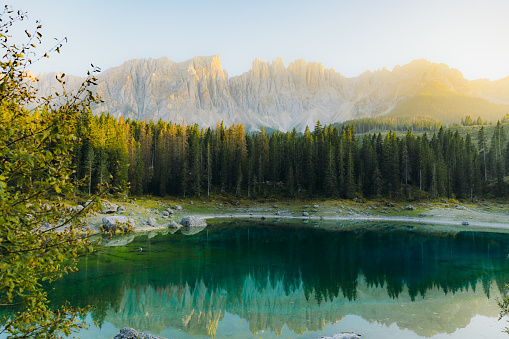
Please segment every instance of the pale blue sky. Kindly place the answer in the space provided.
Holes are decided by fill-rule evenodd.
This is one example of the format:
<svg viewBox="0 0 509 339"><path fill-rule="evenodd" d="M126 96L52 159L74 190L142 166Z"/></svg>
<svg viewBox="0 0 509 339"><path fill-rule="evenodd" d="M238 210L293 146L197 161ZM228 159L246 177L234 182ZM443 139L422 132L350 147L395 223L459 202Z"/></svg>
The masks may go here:
<svg viewBox="0 0 509 339"><path fill-rule="evenodd" d="M462 1L458 0L424 1L407 0L293 1L262 0L258 1L208 0L167 1L147 0L91 0L87 1L67 0L16 0L11 3L15 8L28 12L31 21L42 20L45 42L51 42L53 37L68 37L68 42L59 55L43 61L33 67L36 72L61 71L76 75L84 75L91 62L105 70L133 58L157 58L166 56L177 63L199 55L220 54L223 68L232 76L249 70L252 62L257 57L270 61L282 56L286 66L295 59L322 62L326 68L332 68L348 77L357 76L365 71L405 64L415 59L424 58L434 62L442 62L460 70L467 79L488 78L494 80L509 76L509 44L507 36L509 32L509 0Z"/></svg>

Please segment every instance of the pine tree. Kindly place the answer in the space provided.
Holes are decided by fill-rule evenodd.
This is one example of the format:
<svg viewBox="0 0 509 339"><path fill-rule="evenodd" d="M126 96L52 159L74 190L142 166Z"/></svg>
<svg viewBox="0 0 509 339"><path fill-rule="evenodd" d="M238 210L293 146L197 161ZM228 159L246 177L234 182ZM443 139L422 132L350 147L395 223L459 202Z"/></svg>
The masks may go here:
<svg viewBox="0 0 509 339"><path fill-rule="evenodd" d="M200 132L199 128L196 123L190 131L189 140L189 158L190 168L189 168L191 179L190 177L191 190L195 196L199 197L201 192L201 174L202 170L201 165L201 155Z"/></svg>
<svg viewBox="0 0 509 339"><path fill-rule="evenodd" d="M212 155L211 151L210 142L207 143L206 154L206 163L207 183L207 197L210 197L210 193L212 176Z"/></svg>
<svg viewBox="0 0 509 339"><path fill-rule="evenodd" d="M484 181L488 181L487 173L486 152L486 141L484 131L484 126L482 126L478 134L478 146L481 156L481 168L484 175Z"/></svg>
<svg viewBox="0 0 509 339"><path fill-rule="evenodd" d="M330 142L328 142L324 148L325 158L324 167L324 188L325 194L329 197L334 197L337 193L336 169L335 166L334 152Z"/></svg>

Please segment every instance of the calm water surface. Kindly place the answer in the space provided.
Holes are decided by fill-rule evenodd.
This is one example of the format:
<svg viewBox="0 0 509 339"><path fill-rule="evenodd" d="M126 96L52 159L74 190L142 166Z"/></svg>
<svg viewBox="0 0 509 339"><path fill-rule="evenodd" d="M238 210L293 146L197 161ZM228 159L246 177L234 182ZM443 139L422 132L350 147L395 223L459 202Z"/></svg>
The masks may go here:
<svg viewBox="0 0 509 339"><path fill-rule="evenodd" d="M318 338L322 335L351 331L360 333L366 338L506 338L500 331L507 323L497 321L498 309L494 298L507 293L505 284L509 282L509 234L461 231L429 226L420 226L331 223L309 224L278 222L260 224L239 221L215 223L195 234L196 230L185 230L172 234L153 234L110 239L108 245L80 260L80 271L51 286L49 298L57 304L69 299L73 306L95 305L96 309L87 318L98 322L99 326L77 334L78 338L111 338L125 326L171 338Z"/></svg>

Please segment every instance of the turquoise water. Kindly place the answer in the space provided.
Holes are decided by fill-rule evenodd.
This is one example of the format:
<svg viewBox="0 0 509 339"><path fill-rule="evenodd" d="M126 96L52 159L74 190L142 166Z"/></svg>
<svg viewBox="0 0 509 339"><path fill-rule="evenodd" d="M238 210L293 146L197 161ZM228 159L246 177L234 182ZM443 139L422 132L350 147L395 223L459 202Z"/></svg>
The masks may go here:
<svg viewBox="0 0 509 339"><path fill-rule="evenodd" d="M507 323L496 320L499 312L494 298L506 293L505 284L509 282L509 235L502 233L460 231L424 226L325 223L311 224L272 222L261 224L237 221L216 223L195 234L190 229L171 234L149 234L104 240L109 245L126 245L101 247L97 252L81 259L79 271L52 285L48 296L57 305L68 299L73 306L92 305L96 307L87 317L100 325L75 335L80 338L111 338L125 326L171 338L318 338L322 335L351 331L360 333L366 338L500 338L507 336L500 332Z"/></svg>

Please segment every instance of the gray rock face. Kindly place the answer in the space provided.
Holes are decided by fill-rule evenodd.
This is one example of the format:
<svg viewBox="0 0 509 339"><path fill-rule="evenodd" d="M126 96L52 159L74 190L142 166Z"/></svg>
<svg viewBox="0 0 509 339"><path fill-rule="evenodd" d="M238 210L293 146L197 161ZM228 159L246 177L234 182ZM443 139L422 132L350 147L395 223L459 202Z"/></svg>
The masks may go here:
<svg viewBox="0 0 509 339"><path fill-rule="evenodd" d="M416 209L411 205L409 205L404 208L407 210L409 210L412 211Z"/></svg>
<svg viewBox="0 0 509 339"><path fill-rule="evenodd" d="M305 211L304 211L302 215L303 216L309 216L309 213Z"/></svg>
<svg viewBox="0 0 509 339"><path fill-rule="evenodd" d="M165 338L145 333L138 332L132 328L126 328L128 327L121 329L119 334L115 335L114 339L167 339Z"/></svg>
<svg viewBox="0 0 509 339"><path fill-rule="evenodd" d="M113 213L117 212L119 206L106 200L105 200L101 202L101 208L100 213L107 214Z"/></svg>
<svg viewBox="0 0 509 339"><path fill-rule="evenodd" d="M347 78L332 69L327 69L320 63L299 59L285 66L282 58L269 62L258 59L253 61L251 69L241 75L230 78L222 67L219 55L194 58L183 62L175 63L167 58L130 60L117 67L105 70L98 78L97 92L105 101L93 109L96 114L107 111L116 117L152 120L179 121L185 120L189 125L197 123L202 127L214 127L217 121L222 121L228 126L234 123L243 123L247 130L257 130L262 126L289 132L294 126L300 133L308 126L314 126L319 119L323 125L357 118L380 116L390 112L402 102L421 94L425 86L437 84L449 92L482 98L494 103L509 104L509 81L466 80L459 71L450 68L444 64L436 64L423 60L416 60L404 66L397 66L391 71L384 69L373 72L366 72L354 78ZM55 72L40 75L40 81L37 85L42 95L47 95L56 87ZM79 86L84 78L67 76L66 81L70 91Z"/></svg>
<svg viewBox="0 0 509 339"><path fill-rule="evenodd" d="M108 217L103 217L102 220L104 230L108 231L112 230L113 231L119 228L119 227L125 229L126 229L125 225L130 225L135 228L136 224L133 219L126 216L106 216Z"/></svg>
<svg viewBox="0 0 509 339"><path fill-rule="evenodd" d="M187 227L198 227L205 226L207 225L204 219L196 216L187 216L183 217L180 223L182 226Z"/></svg>
<svg viewBox="0 0 509 339"><path fill-rule="evenodd" d="M169 215L170 215L168 211L163 211L159 213L161 214L159 215L162 215L164 217L169 217Z"/></svg>
<svg viewBox="0 0 509 339"><path fill-rule="evenodd" d="M183 207L180 205L177 205L173 206L173 208L175 211L179 211L183 210Z"/></svg>
<svg viewBox="0 0 509 339"><path fill-rule="evenodd" d="M148 225L153 226L153 227L157 225L157 222L155 218L149 217L147 221Z"/></svg>

